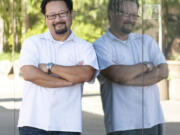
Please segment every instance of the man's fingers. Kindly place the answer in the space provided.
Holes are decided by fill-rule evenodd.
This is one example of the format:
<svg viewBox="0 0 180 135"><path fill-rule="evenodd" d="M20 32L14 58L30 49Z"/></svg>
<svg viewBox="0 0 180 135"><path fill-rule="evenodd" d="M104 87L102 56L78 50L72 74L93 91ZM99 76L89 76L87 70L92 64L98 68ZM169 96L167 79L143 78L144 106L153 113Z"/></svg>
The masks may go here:
<svg viewBox="0 0 180 135"><path fill-rule="evenodd" d="M79 61L77 65L83 65L84 63L84 61L80 61L80 63Z"/></svg>

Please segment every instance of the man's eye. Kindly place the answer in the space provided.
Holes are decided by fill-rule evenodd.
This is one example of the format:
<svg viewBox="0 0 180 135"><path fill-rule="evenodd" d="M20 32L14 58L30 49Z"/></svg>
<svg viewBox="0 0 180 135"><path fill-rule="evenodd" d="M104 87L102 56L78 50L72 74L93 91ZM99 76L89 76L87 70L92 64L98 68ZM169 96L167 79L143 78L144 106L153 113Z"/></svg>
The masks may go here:
<svg viewBox="0 0 180 135"><path fill-rule="evenodd" d="M55 13L54 15L50 15L49 17L55 17L56 15Z"/></svg>
<svg viewBox="0 0 180 135"><path fill-rule="evenodd" d="M60 13L60 16L65 16L66 14L67 13L64 12Z"/></svg>
<svg viewBox="0 0 180 135"><path fill-rule="evenodd" d="M124 12L125 15L129 15L129 13Z"/></svg>

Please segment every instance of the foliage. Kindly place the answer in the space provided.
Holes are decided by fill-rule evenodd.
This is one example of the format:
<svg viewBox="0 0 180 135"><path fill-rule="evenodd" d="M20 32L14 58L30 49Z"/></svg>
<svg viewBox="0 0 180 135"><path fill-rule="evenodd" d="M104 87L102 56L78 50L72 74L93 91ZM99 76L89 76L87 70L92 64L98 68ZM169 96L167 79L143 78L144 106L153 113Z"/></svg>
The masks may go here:
<svg viewBox="0 0 180 135"><path fill-rule="evenodd" d="M108 24L107 16L106 13L106 9L108 1L109 0L101 0L97 1L93 0L78 0L78 4L76 0L75 3L75 7L76 13L75 11L74 18L72 28L73 30L79 37L84 39L90 42L93 42L102 35L103 35L107 28Z"/></svg>
<svg viewBox="0 0 180 135"><path fill-rule="evenodd" d="M0 61L3 60L8 60L12 61L18 59L19 59L19 53L15 53L13 58L12 53L1 53L0 56Z"/></svg>
<svg viewBox="0 0 180 135"><path fill-rule="evenodd" d="M42 22L41 19L39 22L31 26L33 28L29 28L27 32L22 38L22 42L25 40L23 39L27 39L26 38L31 36L34 35L40 34L45 32L46 30L47 32L47 28L43 20Z"/></svg>
<svg viewBox="0 0 180 135"><path fill-rule="evenodd" d="M26 0L26 6L27 10L26 17L29 19L25 21L26 26L28 23L27 31L26 29L26 34L24 34L22 38L22 43L24 40L24 39L30 36L42 33L46 31L47 29L46 24L45 26L44 16L41 12L40 6L41 2L42 1L32 0Z"/></svg>
<svg viewBox="0 0 180 135"><path fill-rule="evenodd" d="M4 43L4 44L8 46L7 39L9 39L10 35L12 34L11 27L11 22L12 22L11 18L11 14L10 10L11 12L10 5L10 0L1 0L0 3L0 16L3 20L4 24L4 38L6 39ZM9 49L7 48L5 48L5 51ZM11 45L12 47L12 44Z"/></svg>
<svg viewBox="0 0 180 135"><path fill-rule="evenodd" d="M1 0L0 3L0 16L3 20L4 24L4 41L3 45L4 44L3 48L5 52L9 52L15 49L18 50L18 46L20 46L21 42L22 31L23 25L23 19L22 15L23 11L22 4L22 0Z"/></svg>
<svg viewBox="0 0 180 135"><path fill-rule="evenodd" d="M106 9L107 1L109 0L101 0L97 1L93 0L74 0L74 7L73 20L72 29L75 33L78 36L90 42L93 42L104 33L106 29L108 24L107 22L106 15L103 13L106 13ZM31 1L29 0L28 3L29 4L28 9L28 13L31 21L30 23L30 27L27 32L23 39L29 36L41 33L46 31L48 29L47 28L44 22L44 17L40 12L40 7L39 9L40 3L39 1ZM36 15L38 14L39 16Z"/></svg>
<svg viewBox="0 0 180 135"><path fill-rule="evenodd" d="M4 52L10 52L14 50L17 52L19 52L22 43L24 39L32 35L38 34L47 31L47 28L45 23L44 16L41 12L40 5L42 1L34 0L0 0L0 16L4 21ZM72 29L75 33L79 37L89 41L89 42L93 42L99 37L105 33L108 26L107 13L106 15L107 9L107 4L109 0L73 0L74 4L74 8L73 19ZM162 3L164 16L163 17L163 25L165 26L163 30L166 39L162 41L169 40L163 44L168 44L167 50L168 51L175 36L180 36L178 29L174 29L173 25L174 26L180 27L180 24L174 24L179 21L175 20L171 20L173 16L170 16L168 12L169 12L167 7L170 6L175 7L175 9L179 9L180 4L180 0L139 0L140 6L141 8L143 4L158 4ZM155 27L152 21L144 21L143 27L144 31L149 30L153 27ZM137 29L142 30L141 24ZM15 27L13 30L13 22L15 22ZM142 11L142 9L139 10Z"/></svg>

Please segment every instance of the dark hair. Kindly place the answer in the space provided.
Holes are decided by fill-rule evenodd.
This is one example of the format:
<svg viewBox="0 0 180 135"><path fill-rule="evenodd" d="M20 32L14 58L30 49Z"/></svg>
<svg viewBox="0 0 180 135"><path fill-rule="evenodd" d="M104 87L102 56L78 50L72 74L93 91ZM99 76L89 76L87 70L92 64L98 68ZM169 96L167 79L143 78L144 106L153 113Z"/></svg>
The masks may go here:
<svg viewBox="0 0 180 135"><path fill-rule="evenodd" d="M121 9L120 5L122 5L122 3L127 1L136 3L138 8L139 8L139 5L138 0L109 0L108 9L108 17L110 20L109 16L109 12L112 11L114 13L116 13L120 11L121 10L120 7Z"/></svg>
<svg viewBox="0 0 180 135"><path fill-rule="evenodd" d="M47 4L48 3L52 1L64 1L66 3L67 7L71 13L73 9L73 4L72 0L42 0L41 7L41 11L44 15L46 11L45 12L45 8Z"/></svg>

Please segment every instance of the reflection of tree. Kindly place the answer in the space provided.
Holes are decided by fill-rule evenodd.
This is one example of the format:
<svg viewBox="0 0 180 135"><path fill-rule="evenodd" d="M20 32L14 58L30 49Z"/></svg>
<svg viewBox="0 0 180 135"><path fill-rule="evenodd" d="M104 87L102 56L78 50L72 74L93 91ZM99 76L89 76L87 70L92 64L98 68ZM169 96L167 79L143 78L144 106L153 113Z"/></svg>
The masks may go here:
<svg viewBox="0 0 180 135"><path fill-rule="evenodd" d="M159 12L158 8L154 7L153 6L152 13L152 18L159 18Z"/></svg>
<svg viewBox="0 0 180 135"><path fill-rule="evenodd" d="M162 10L162 22L163 26L162 30L163 34L162 44L163 46L163 50L165 54L167 59L171 59L177 57L180 59L180 46L179 42L177 42L180 38L180 29L179 31L180 25L180 0L146 0L148 1L144 1L144 5L143 6L147 4L148 5L159 4L157 3L161 4ZM140 32L143 32L152 36L158 41L159 32L158 30L159 28L158 23L158 19L157 19L159 14L158 11L158 9L152 6L152 9L150 9L152 14L151 15L147 14L150 12L142 13L140 14L148 15L150 16L144 17L144 19L141 23L141 24L136 27L136 30ZM140 4L142 7L142 4L140 0ZM148 10L146 7L144 11Z"/></svg>
<svg viewBox="0 0 180 135"><path fill-rule="evenodd" d="M160 4L159 4L154 1L149 2L151 1L147 2L149 3L144 3L143 5L141 4L139 11L140 17L141 15L140 19L139 19L135 30L137 31L135 32L147 34L153 37L158 42L160 38L159 35L160 30L159 27L160 29L159 23L160 25L159 21L160 17L159 19L160 13L159 14L160 8ZM159 41L160 45L162 44ZM143 7L143 11L142 9Z"/></svg>
<svg viewBox="0 0 180 135"><path fill-rule="evenodd" d="M73 2L77 2L78 6L76 8L77 12L75 12L74 16L73 25L72 27L75 33L80 37L91 42L93 42L105 32L108 26L107 13L106 15L107 10L107 6L108 0L76 0Z"/></svg>
<svg viewBox="0 0 180 135"><path fill-rule="evenodd" d="M174 57L176 57L179 61L180 59L180 53L179 55L180 51L180 36L179 38L175 38L172 43L171 46L171 50L170 50L173 55L171 56ZM176 58L174 58L174 59L175 59Z"/></svg>
<svg viewBox="0 0 180 135"><path fill-rule="evenodd" d="M177 40L180 39L180 29L179 31L180 23L180 0L164 0L163 15L164 32L164 36L163 40L165 45L165 52L168 59L173 58L174 58L178 55L176 54L180 55L179 47L180 48L179 43L177 43Z"/></svg>

